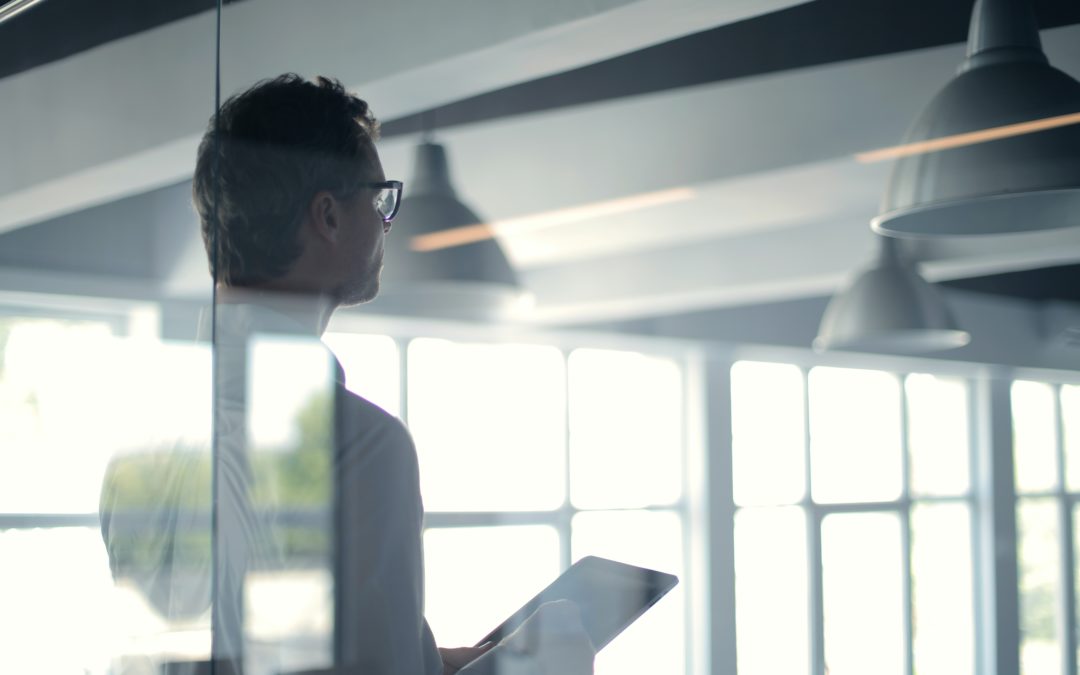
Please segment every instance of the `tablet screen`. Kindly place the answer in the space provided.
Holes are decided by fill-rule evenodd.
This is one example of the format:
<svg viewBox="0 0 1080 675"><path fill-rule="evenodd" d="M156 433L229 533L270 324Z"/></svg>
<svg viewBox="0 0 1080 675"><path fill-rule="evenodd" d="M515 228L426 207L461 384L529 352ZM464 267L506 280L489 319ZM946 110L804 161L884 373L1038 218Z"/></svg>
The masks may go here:
<svg viewBox="0 0 1080 675"><path fill-rule="evenodd" d="M511 633L527 619L541 604L556 600L570 600L580 608L584 626L598 652L679 582L673 575L589 555L578 561L552 583L478 643L497 642Z"/></svg>

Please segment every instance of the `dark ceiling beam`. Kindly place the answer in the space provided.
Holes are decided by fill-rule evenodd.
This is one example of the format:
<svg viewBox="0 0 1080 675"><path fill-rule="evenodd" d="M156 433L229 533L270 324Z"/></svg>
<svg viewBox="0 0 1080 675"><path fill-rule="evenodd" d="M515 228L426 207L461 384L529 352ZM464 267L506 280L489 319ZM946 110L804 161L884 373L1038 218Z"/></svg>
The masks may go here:
<svg viewBox="0 0 1080 675"><path fill-rule="evenodd" d="M417 133L427 126L443 128L645 94L894 53L958 43L965 41L973 0L819 0L709 30L586 66L480 95L382 123L383 137ZM1044 29L1080 23L1080 4L1072 0L1034 0L1040 27Z"/></svg>
<svg viewBox="0 0 1080 675"><path fill-rule="evenodd" d="M10 21L0 24L0 79L74 55L100 45L155 28L215 8L218 0L170 0L166 1L128 0L45 0L21 13ZM225 0L227 4L239 0Z"/></svg>

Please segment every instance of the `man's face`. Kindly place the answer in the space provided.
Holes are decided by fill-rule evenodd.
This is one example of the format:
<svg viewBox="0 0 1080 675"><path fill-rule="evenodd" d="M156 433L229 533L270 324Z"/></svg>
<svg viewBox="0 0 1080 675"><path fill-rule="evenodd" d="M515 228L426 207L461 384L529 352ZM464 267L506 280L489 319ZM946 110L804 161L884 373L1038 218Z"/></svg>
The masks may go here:
<svg viewBox="0 0 1080 675"><path fill-rule="evenodd" d="M346 306L359 304L374 299L378 292L383 258L386 227L374 204L375 190L365 187L353 196L341 203L344 220L340 243L339 258L342 269L337 294L338 303ZM373 145L369 143L365 155L365 162L371 169L362 179L366 182L380 182L386 180L378 154Z"/></svg>

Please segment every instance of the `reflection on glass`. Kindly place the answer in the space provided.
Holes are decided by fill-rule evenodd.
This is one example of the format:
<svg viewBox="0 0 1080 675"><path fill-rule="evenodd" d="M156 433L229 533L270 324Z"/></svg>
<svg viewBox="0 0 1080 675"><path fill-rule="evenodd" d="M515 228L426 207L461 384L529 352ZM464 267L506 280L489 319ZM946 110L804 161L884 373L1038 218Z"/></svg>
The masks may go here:
<svg viewBox="0 0 1080 675"><path fill-rule="evenodd" d="M209 468L210 350L204 345L115 337L105 322L11 317L0 322L0 514L69 514L93 526L32 528L32 524L0 532L0 635L6 636L0 655L0 673L141 672L165 660L189 660L207 657L210 645L208 574L210 546L210 473ZM183 503L175 518L164 519L154 505L170 493ZM187 582L173 585L172 578L186 575ZM63 636L64 650L56 649L57 636Z"/></svg>
<svg viewBox="0 0 1080 675"><path fill-rule="evenodd" d="M246 410L251 484L245 507L255 515L243 523L250 545L241 554L247 559L243 604L245 644L245 667L248 673L274 673L331 665L333 611L330 514L333 491L333 387L335 372L331 356L322 342L308 336L255 335L248 344ZM231 402L225 387L221 404L227 409ZM219 449L235 440L225 435ZM219 475L229 474L227 465Z"/></svg>
<svg viewBox="0 0 1080 675"><path fill-rule="evenodd" d="M901 675L904 671L903 576L900 519L896 513L859 513L827 516L822 523L822 546L825 652L826 666L830 675L864 675L869 672L884 675Z"/></svg>
<svg viewBox="0 0 1080 675"><path fill-rule="evenodd" d="M968 397L966 384L963 380L943 378L925 374L907 376L905 382L908 410L908 442L910 457L910 486L913 493L919 495L958 495L966 493L970 487L970 450L968 434Z"/></svg>
<svg viewBox="0 0 1080 675"><path fill-rule="evenodd" d="M799 508L745 508L738 511L735 518L735 555L736 609L738 671L741 675L806 674L810 667L807 545L805 516Z"/></svg>
<svg viewBox="0 0 1080 675"><path fill-rule="evenodd" d="M1057 485L1056 432L1054 421L1054 391L1048 384L1026 381L1018 381L1012 384L1011 393L1016 490L1023 493L1051 490Z"/></svg>
<svg viewBox="0 0 1080 675"><path fill-rule="evenodd" d="M913 508L911 518L911 550L914 670L921 675L961 675L974 673L975 638L970 509L965 503L919 505Z"/></svg>
<svg viewBox="0 0 1080 675"><path fill-rule="evenodd" d="M424 534L426 591L425 613L438 644L446 646L472 645L486 635L558 576L560 555L559 538L555 529L547 526L500 526L482 527L427 529Z"/></svg>
<svg viewBox="0 0 1080 675"><path fill-rule="evenodd" d="M682 382L678 366L673 360L629 352L577 349L569 357L570 408L571 500L577 508L632 508L675 503L682 494Z"/></svg>
<svg viewBox="0 0 1080 675"><path fill-rule="evenodd" d="M1058 601L1060 597L1060 541L1057 535L1059 505L1052 499L1024 499L1019 502L1017 510L1019 584L1020 588L1021 658L1021 672L1027 675L1051 675L1061 672L1059 633Z"/></svg>
<svg viewBox="0 0 1080 675"><path fill-rule="evenodd" d="M113 383L121 389L112 400L116 426L124 430L126 439L116 439L113 453L97 485L100 492L100 533L116 588L105 611L120 613L122 641L114 647L114 666L121 671L142 672L168 661L194 661L208 658L210 649L211 491L210 427L211 355L208 344L124 340L120 349L122 356L110 362Z"/></svg>
<svg viewBox="0 0 1080 675"><path fill-rule="evenodd" d="M565 384L563 358L559 351L548 346L463 344L434 339L418 339L409 344L408 413L420 460L421 490L428 511L545 510L560 507L565 497Z"/></svg>
<svg viewBox="0 0 1080 675"><path fill-rule="evenodd" d="M893 500L900 496L902 484L902 460L900 442L900 389L896 377L886 372L833 368L813 368L809 374L812 478L812 497L819 502L848 502Z"/></svg>
<svg viewBox="0 0 1080 675"><path fill-rule="evenodd" d="M1062 414L1063 440L1066 469L1066 483L1068 491L1080 491L1080 385L1063 385L1061 389L1061 397L1060 401Z"/></svg>
<svg viewBox="0 0 1080 675"><path fill-rule="evenodd" d="M575 561L587 555L595 555L674 574L680 578L680 583L597 655L595 669L596 675L619 675L625 673L685 673L685 624L684 615L686 586L682 550L682 530L679 517L671 512L634 512L594 512L576 514L572 524L572 556Z"/></svg>
<svg viewBox="0 0 1080 675"><path fill-rule="evenodd" d="M346 387L351 391L396 416L400 416L400 381L398 348L393 339L388 336L329 332L323 335L322 339L335 354L344 372Z"/></svg>
<svg viewBox="0 0 1080 675"><path fill-rule="evenodd" d="M798 502L805 494L804 411L803 381L801 371L793 365L740 361L731 368L732 404L734 499L739 505L762 505Z"/></svg>

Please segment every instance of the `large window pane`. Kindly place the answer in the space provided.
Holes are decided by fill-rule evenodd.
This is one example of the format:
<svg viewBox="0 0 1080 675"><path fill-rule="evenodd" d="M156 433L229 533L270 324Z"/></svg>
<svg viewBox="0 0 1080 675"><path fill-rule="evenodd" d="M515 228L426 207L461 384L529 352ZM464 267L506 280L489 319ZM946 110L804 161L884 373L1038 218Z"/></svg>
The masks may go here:
<svg viewBox="0 0 1080 675"><path fill-rule="evenodd" d="M738 511L735 518L736 623L738 669L739 675L772 675L776 673L795 675L808 672L810 667L807 544L806 537L806 519L801 509L788 508L745 508Z"/></svg>
<svg viewBox="0 0 1080 675"><path fill-rule="evenodd" d="M9 323L3 369L0 373L0 513L95 513L98 509L106 466L117 457L166 451L178 447L206 450L210 423L210 352L206 345L112 337L104 324L45 320L21 320ZM131 487L149 492L161 488L145 484Z"/></svg>
<svg viewBox="0 0 1080 675"><path fill-rule="evenodd" d="M424 533L426 585L426 615L438 643L443 646L465 646L475 644L558 576L560 555L559 539L555 528L544 526L502 526L498 527L429 529Z"/></svg>
<svg viewBox="0 0 1080 675"><path fill-rule="evenodd" d="M130 580L118 579L115 586L97 527L20 530L0 530L0 607L0 632L4 645L0 652L0 673L106 673L111 664L121 673L125 664L136 665L142 656L163 653L203 655L209 653L209 630L189 631L184 635L169 632L160 614L151 607L144 594ZM120 644L128 656L111 660Z"/></svg>
<svg viewBox="0 0 1080 675"><path fill-rule="evenodd" d="M258 336L251 341L248 359L247 395L246 408L250 445L262 451L280 451L296 444L302 432L302 415L320 398L325 408L334 378L330 355L318 340L267 336ZM319 421L323 430L331 429L332 419L327 416Z"/></svg>
<svg viewBox="0 0 1080 675"><path fill-rule="evenodd" d="M1056 429L1054 422L1054 390L1048 385L1036 382L1018 381L1012 385L1011 392L1016 488L1018 492L1026 493L1050 490L1057 485Z"/></svg>
<svg viewBox="0 0 1080 675"><path fill-rule="evenodd" d="M630 352L578 349L569 358L570 403L571 499L578 508L631 508L675 503L682 494L683 441L682 386L679 368L674 361Z"/></svg>
<svg viewBox="0 0 1080 675"><path fill-rule="evenodd" d="M891 513L864 513L858 514L829 515L822 523L822 548L826 669L832 675L901 675L904 671L904 611L901 533L899 515Z"/></svg>
<svg viewBox="0 0 1080 675"><path fill-rule="evenodd" d="M1062 591L1060 587L1060 541L1058 537L1059 503L1049 499L1023 499L1017 508L1019 582L1020 586L1021 654L1021 671L1026 675L1051 675L1062 672L1061 654L1058 636L1060 621L1057 611Z"/></svg>
<svg viewBox="0 0 1080 675"><path fill-rule="evenodd" d="M400 415L400 383L399 354L397 346L393 339L387 336L330 332L323 335L323 340L334 353L341 365L346 378L346 387L354 393L374 403L393 415Z"/></svg>
<svg viewBox="0 0 1080 675"><path fill-rule="evenodd" d="M314 337L284 336L255 336L248 346L246 412L248 433L248 455L253 479L248 495L256 514L246 535L259 544L244 552L249 570L244 582L245 667L252 672L286 672L331 665L333 628L332 537L334 402L335 367L326 346ZM234 439L225 434L218 446L219 453L228 452ZM217 475L230 477L228 455L218 454L225 463ZM225 543L224 551L235 554Z"/></svg>
<svg viewBox="0 0 1080 675"><path fill-rule="evenodd" d="M739 505L793 503L805 495L805 459L804 390L802 373L796 366L742 361L732 366L732 405L734 500Z"/></svg>
<svg viewBox="0 0 1080 675"><path fill-rule="evenodd" d="M97 510L101 477L109 457L118 444L135 436L128 425L139 425L140 417L129 418L130 411L125 409L121 420L118 398L130 399L124 370L120 370L120 350L106 323L11 317L0 322L0 512L41 513L89 513Z"/></svg>
<svg viewBox="0 0 1080 675"><path fill-rule="evenodd" d="M563 503L565 495L565 381L563 356L557 349L543 346L459 344L437 339L415 339L409 346L408 416L420 458L422 493L429 511L520 510L555 509Z"/></svg>
<svg viewBox="0 0 1080 675"><path fill-rule="evenodd" d="M1063 430L1063 441L1065 453L1066 469L1066 483L1068 491L1080 491L1080 386L1074 385L1066 385L1061 387L1061 402Z"/></svg>
<svg viewBox="0 0 1080 675"><path fill-rule="evenodd" d="M972 564L971 513L967 503L917 505L911 512L911 553L914 655L914 670L921 675L961 675L974 673L975 636Z"/></svg>
<svg viewBox="0 0 1080 675"><path fill-rule="evenodd" d="M906 377L905 386L908 409L908 436L910 476L910 486L913 493L919 495L958 495L968 492L970 484L970 450L968 434L969 424L967 386L963 380L941 378L931 375L917 374Z"/></svg>
<svg viewBox="0 0 1080 675"><path fill-rule="evenodd" d="M1073 568L1074 579L1080 579L1080 504L1074 504L1072 508L1073 527L1072 540L1071 544L1073 548ZM1080 585L1074 581L1073 595L1074 610L1076 616L1080 616ZM1077 651L1076 657L1080 660L1080 634L1078 634L1075 643ZM1080 633L1080 625L1076 629Z"/></svg>
<svg viewBox="0 0 1080 675"><path fill-rule="evenodd" d="M572 555L575 560L588 555L596 555L674 574L680 577L679 584L598 654L595 672L599 675L620 675L624 673L684 673L686 650L684 620L686 585L683 563L682 529L679 517L671 512L634 512L604 512L580 513L574 517L572 527Z"/></svg>
<svg viewBox="0 0 1080 675"><path fill-rule="evenodd" d="M902 485L902 462L900 438L900 389L896 377L886 372L832 368L813 368L809 375L812 466L812 493L814 500L821 502L848 502L893 500L900 496Z"/></svg>

